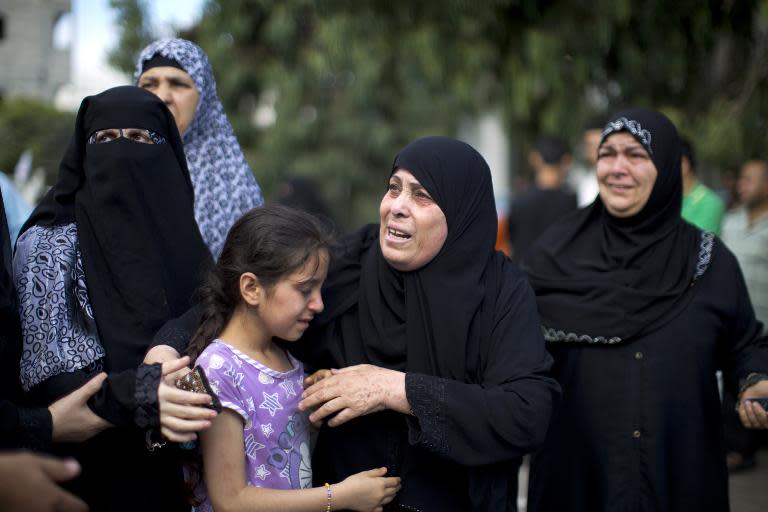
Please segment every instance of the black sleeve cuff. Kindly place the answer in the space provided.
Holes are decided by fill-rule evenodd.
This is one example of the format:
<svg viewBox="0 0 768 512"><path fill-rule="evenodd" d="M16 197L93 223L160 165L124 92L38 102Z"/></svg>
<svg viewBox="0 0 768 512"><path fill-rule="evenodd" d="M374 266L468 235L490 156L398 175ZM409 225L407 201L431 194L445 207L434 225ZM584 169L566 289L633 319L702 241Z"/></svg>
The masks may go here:
<svg viewBox="0 0 768 512"><path fill-rule="evenodd" d="M153 364L151 365L141 365L136 372L136 379L135 392L136 408L134 414L134 421L139 428L144 429L158 428L160 424L159 413L158 392L161 376L161 364Z"/></svg>
<svg viewBox="0 0 768 512"><path fill-rule="evenodd" d="M741 394L744 390L753 385L764 380L768 380L768 374L762 373L750 373L746 378L741 380L739 384L739 394Z"/></svg>
<svg viewBox="0 0 768 512"><path fill-rule="evenodd" d="M19 447L29 449L35 451L50 451L52 436L52 420L50 412L47 408L20 408L18 411L19 423Z"/></svg>
<svg viewBox="0 0 768 512"><path fill-rule="evenodd" d="M155 335L149 348L159 345L167 345L173 347L180 355L185 355L190 340L199 325L201 314L199 306L194 306L181 316L168 321L160 329Z"/></svg>
<svg viewBox="0 0 768 512"><path fill-rule="evenodd" d="M409 442L413 445L421 447L438 454L447 455L449 450L447 439L445 411L446 380L436 377L413 373L406 373L405 383L406 397L412 409L413 417L407 417Z"/></svg>

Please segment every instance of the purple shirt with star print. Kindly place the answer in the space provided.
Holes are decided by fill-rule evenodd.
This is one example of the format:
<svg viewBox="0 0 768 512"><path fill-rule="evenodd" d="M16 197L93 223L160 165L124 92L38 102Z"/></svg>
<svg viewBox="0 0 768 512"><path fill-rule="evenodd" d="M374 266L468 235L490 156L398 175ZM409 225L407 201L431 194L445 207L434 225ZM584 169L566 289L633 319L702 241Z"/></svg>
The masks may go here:
<svg viewBox="0 0 768 512"><path fill-rule="evenodd" d="M196 362L204 371L212 388L224 407L237 413L243 420L244 455L246 464L246 479L249 486L278 489L293 489L308 488L312 486L312 475L310 458L309 425L306 413L298 410L304 376L303 365L288 353L288 357L293 368L286 372L279 372L265 366L231 346L220 340L214 340L201 354ZM212 509L206 492L204 503L196 509L204 512Z"/></svg>

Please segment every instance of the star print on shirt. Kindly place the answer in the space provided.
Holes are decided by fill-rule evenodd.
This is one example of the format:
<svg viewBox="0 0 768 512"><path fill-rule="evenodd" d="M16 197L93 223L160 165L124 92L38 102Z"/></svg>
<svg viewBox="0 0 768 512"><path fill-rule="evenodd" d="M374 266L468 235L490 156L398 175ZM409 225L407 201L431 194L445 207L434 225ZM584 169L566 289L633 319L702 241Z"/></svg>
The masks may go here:
<svg viewBox="0 0 768 512"><path fill-rule="evenodd" d="M296 392L294 388L294 384L293 381L288 380L284 380L284 381L280 383L280 387L284 389L286 393L286 397L289 397L296 396Z"/></svg>
<svg viewBox="0 0 768 512"><path fill-rule="evenodd" d="M255 475L263 481L264 481L267 476L271 474L271 472L267 470L265 464L261 464L261 465L257 467L255 474Z"/></svg>
<svg viewBox="0 0 768 512"><path fill-rule="evenodd" d="M266 423L268 424L263 424L261 425L261 429L265 437L268 438L274 431L274 430L271 423Z"/></svg>
<svg viewBox="0 0 768 512"><path fill-rule="evenodd" d="M283 406L280 404L278 395L277 393L269 394L262 392L264 400L259 406L260 409L267 409L273 418L277 410L282 410Z"/></svg>
<svg viewBox="0 0 768 512"><path fill-rule="evenodd" d="M245 440L246 453L250 458L255 459L256 457L256 452L261 449L265 448L265 445L257 442L254 437L253 434L249 434Z"/></svg>

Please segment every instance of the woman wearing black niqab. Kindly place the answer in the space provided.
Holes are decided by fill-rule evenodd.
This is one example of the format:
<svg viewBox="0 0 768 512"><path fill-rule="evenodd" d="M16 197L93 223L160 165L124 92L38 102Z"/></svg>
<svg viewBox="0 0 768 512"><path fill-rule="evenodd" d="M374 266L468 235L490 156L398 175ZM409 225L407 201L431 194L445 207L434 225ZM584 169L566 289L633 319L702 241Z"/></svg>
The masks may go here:
<svg viewBox="0 0 768 512"><path fill-rule="evenodd" d="M337 412L320 434L312 466L316 482L337 481L360 470L386 466L390 475L402 476L402 490L389 510L516 510L518 458L535 448L543 436L559 389L547 375L550 359L545 351L531 291L521 273L502 254L495 251L496 219L490 172L483 158L467 144L444 137L428 137L409 144L395 158L387 191L380 207L381 224L368 226L344 239L344 252L333 261L323 293L326 309L299 343L289 347L314 368L347 368L308 387L302 408L325 404L310 418L315 421ZM433 220L436 207L445 230L439 243L424 235ZM424 262L423 251L410 252L414 240L432 247L433 253Z"/></svg>
<svg viewBox="0 0 768 512"><path fill-rule="evenodd" d="M160 427L161 366L141 364L154 332L167 320L183 313L190 305L192 293L211 258L194 220L193 194L182 146L172 114L157 97L136 87L118 87L84 99L77 117L75 133L62 162L57 182L28 220L17 243L14 268L22 318L23 348L21 363L21 384L34 400L44 405L82 384L93 373L102 369L110 375L101 390L88 403L96 414L114 426L83 443L57 446L58 453L76 456L84 469L72 488L95 510L185 510L180 468L170 448L149 453L145 445L145 430Z"/></svg>
<svg viewBox="0 0 768 512"><path fill-rule="evenodd" d="M554 416L543 449L534 456L530 478L529 509L540 511L644 511L728 511L728 492L716 371L722 368L726 385L735 389L741 379L747 388L768 374L768 352L759 343L761 325L756 322L736 259L717 238L686 223L680 216L682 194L679 139L674 125L662 114L648 109L630 109L615 115L605 128L598 154L597 177L601 193L594 203L555 224L538 240L523 265L536 294L548 349L555 359L553 374L563 387L563 403ZM746 393L768 393L767 381L747 389Z"/></svg>

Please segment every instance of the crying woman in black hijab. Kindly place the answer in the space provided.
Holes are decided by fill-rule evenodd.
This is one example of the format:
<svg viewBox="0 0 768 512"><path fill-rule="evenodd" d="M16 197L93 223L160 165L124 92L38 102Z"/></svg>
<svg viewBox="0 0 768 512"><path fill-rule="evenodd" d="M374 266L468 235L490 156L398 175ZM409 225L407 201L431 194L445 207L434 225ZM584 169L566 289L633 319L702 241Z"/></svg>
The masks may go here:
<svg viewBox="0 0 768 512"><path fill-rule="evenodd" d="M300 408L318 407L309 418L315 423L328 418L326 429L321 430L313 459L315 482L336 481L365 468L387 466L390 476L402 477L402 489L390 508L428 511L461 510L515 510L518 459L542 442L559 389L546 374L551 360L545 351L533 294L524 277L508 259L494 249L497 219L489 168L481 155L466 143L444 137L426 137L409 144L397 156L383 181L380 224L367 226L343 240L344 248L331 264L323 294L326 307L297 346L291 345L311 368L344 368L307 388Z"/></svg>
<svg viewBox="0 0 768 512"><path fill-rule="evenodd" d="M79 458L84 474L73 487L94 510L185 510L181 472L169 450L149 458L146 446L154 439L151 432L159 431L167 440L181 442L195 439L195 432L209 426L213 413L201 406L209 397L179 390L170 385L173 374L188 365L186 357L158 365L141 364L154 333L165 321L185 311L210 257L194 218L192 187L180 138L172 115L157 96L135 87L118 87L85 99L80 108L73 137L60 166L58 180L25 225L17 243L14 271L22 319L23 342L20 374L22 385L33 401L46 404L84 383L94 372L105 371L109 376L100 392L89 401L90 409L103 420L87 442L60 446L60 451Z"/></svg>

